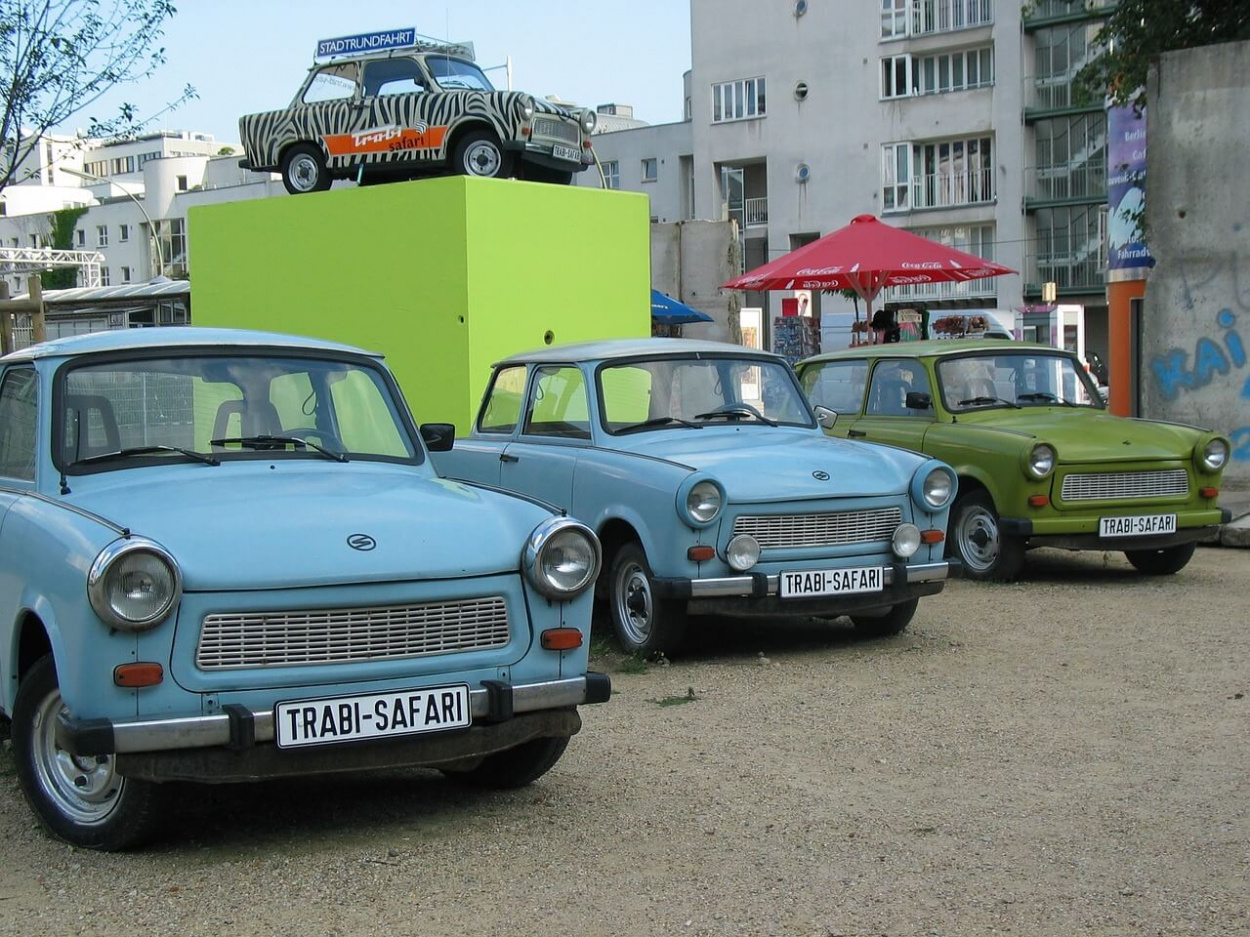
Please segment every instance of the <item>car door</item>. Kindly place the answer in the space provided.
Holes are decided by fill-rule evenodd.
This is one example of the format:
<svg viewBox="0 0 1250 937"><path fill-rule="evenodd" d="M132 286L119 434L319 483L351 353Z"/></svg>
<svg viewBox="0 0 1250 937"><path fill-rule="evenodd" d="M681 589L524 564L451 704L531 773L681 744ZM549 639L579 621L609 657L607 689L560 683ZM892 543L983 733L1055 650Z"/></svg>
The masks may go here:
<svg viewBox="0 0 1250 937"><path fill-rule="evenodd" d="M303 139L319 139L325 148L329 166L340 170L355 165L367 150L371 116L362 104L359 92L360 65L356 62L342 62L323 66L310 77L295 108L298 127L303 128L297 135Z"/></svg>
<svg viewBox="0 0 1250 937"><path fill-rule="evenodd" d="M439 473L447 477L496 486L501 485L501 467L507 448L515 438L520 426L527 379L526 365L510 365L496 369L489 383L472 437L457 440L452 450L445 452L433 452L429 454Z"/></svg>
<svg viewBox="0 0 1250 937"><path fill-rule="evenodd" d="M541 499L567 510L571 508L573 478L579 455L590 444L591 436L587 392L582 371L572 364L536 366L530 382L524 423L517 441L509 444L502 457L501 485Z"/></svg>
<svg viewBox="0 0 1250 937"><path fill-rule="evenodd" d="M822 406L839 414L834 426L826 431L835 436L846 437L852 425L863 411L869 364L866 358L826 360L805 366L799 374L801 387L813 406Z"/></svg>
<svg viewBox="0 0 1250 937"><path fill-rule="evenodd" d="M926 371L922 362L910 359L882 358L875 361L870 375L863 413L848 426L847 434L849 438L898 446L922 452L926 430L934 423L933 391Z"/></svg>
<svg viewBox="0 0 1250 937"><path fill-rule="evenodd" d="M431 90L430 82L416 59L409 57L397 57L367 62L364 67L363 101L374 117L373 124L379 128L379 137L366 159L372 163L386 164L397 163L409 167L435 163L441 159L448 127L444 121L434 126L430 119L434 101L440 93Z"/></svg>
<svg viewBox="0 0 1250 937"><path fill-rule="evenodd" d="M37 373L31 366L13 366L6 369L0 379L0 570L12 571L20 566L13 559L24 548L23 544L14 542L13 535L5 536L5 523L9 510L22 493L35 488L36 477L38 428L40 419ZM22 581L11 575L0 575L0 622L11 624L17 620ZM0 629L0 665L7 674L12 670L3 653L12 646L6 629Z"/></svg>

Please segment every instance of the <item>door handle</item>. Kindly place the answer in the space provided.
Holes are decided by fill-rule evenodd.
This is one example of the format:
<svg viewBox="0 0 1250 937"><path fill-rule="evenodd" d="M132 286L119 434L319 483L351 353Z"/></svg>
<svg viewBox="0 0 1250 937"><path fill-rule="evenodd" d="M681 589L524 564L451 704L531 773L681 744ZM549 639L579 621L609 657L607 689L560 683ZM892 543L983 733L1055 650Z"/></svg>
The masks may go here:
<svg viewBox="0 0 1250 937"><path fill-rule="evenodd" d="M509 462L514 463L520 461L518 456L505 453L501 453L499 457L499 462Z"/></svg>
<svg viewBox="0 0 1250 937"><path fill-rule="evenodd" d="M857 437L855 438L865 437L868 435L865 431L853 429L849 429L848 432L848 437Z"/></svg>

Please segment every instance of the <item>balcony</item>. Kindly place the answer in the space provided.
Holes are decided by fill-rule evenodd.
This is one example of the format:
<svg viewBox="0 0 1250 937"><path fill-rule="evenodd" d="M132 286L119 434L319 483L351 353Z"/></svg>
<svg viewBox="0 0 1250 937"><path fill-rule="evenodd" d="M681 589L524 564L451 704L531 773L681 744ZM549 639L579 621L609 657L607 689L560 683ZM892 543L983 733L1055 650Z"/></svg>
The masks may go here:
<svg viewBox="0 0 1250 937"><path fill-rule="evenodd" d="M930 303L942 301L997 298L997 278L986 278L972 281L918 284L888 288L884 292L884 303Z"/></svg>
<svg viewBox="0 0 1250 937"><path fill-rule="evenodd" d="M1026 294L1040 293L1042 283L1054 282L1059 293L1092 292L1102 292L1105 288L1104 270L1100 245L1091 242L1079 251L1064 253L1032 254L1026 258Z"/></svg>
<svg viewBox="0 0 1250 937"><path fill-rule="evenodd" d="M1026 2L1023 12L1023 19L1025 31L1047 25L1105 17L1117 6L1118 0L1032 0L1031 4Z"/></svg>
<svg viewBox="0 0 1250 937"><path fill-rule="evenodd" d="M1066 203L1096 203L1105 202L1107 195L1107 173L1105 161L1101 159L1053 166L1025 168L1025 203L1027 208Z"/></svg>
<svg viewBox="0 0 1250 937"><path fill-rule="evenodd" d="M1043 114L1068 111L1094 111L1103 109L1103 102L1088 100L1078 94L1074 83L1079 70L1094 56L1090 55L1068 68L1065 72L1053 75L1025 77L1024 82L1024 108L1026 118L1035 119Z"/></svg>
<svg viewBox="0 0 1250 937"><path fill-rule="evenodd" d="M993 23L993 0L912 0L910 36L916 37L989 25Z"/></svg>
<svg viewBox="0 0 1250 937"><path fill-rule="evenodd" d="M961 172L926 174L914 177L911 183L911 210L941 208L992 202L994 198L992 169L987 168Z"/></svg>
<svg viewBox="0 0 1250 937"><path fill-rule="evenodd" d="M768 222L768 201L767 197L744 198L743 205L743 215L746 227L766 226Z"/></svg>

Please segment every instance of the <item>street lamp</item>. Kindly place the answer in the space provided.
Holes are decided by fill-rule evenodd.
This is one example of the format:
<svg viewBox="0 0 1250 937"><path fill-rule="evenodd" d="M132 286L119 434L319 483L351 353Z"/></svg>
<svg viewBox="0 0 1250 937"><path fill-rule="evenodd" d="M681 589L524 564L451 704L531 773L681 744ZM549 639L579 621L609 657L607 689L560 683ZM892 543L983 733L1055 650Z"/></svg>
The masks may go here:
<svg viewBox="0 0 1250 937"><path fill-rule="evenodd" d="M140 200L122 186L117 186L137 206L147 223L150 231L158 265L158 276L164 276L164 263L159 232ZM92 181L113 185L113 181L82 170L63 167L58 167L58 171Z"/></svg>

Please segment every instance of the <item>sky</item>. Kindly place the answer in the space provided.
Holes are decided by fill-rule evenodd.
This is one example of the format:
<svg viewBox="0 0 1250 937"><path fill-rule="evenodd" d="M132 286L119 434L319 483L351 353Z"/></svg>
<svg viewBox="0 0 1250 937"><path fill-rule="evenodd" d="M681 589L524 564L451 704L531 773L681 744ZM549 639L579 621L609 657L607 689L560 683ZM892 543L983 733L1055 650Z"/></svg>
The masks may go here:
<svg viewBox="0 0 1250 937"><path fill-rule="evenodd" d="M442 2L365 0L174 0L179 13L167 24L161 41L167 60L149 80L125 86L76 115L59 129L67 134L88 126L89 119L114 117L121 102L136 105L141 119L158 113L190 83L199 95L144 128L209 132L222 142L237 142L239 116L289 105L311 64L318 39L411 26L422 35L474 43L478 64L484 68L513 60L513 88L542 97L553 95L586 107L609 103L633 105L635 117L655 125L682 120L682 75L690 67L689 4L680 0L633 0L629 3L591 4L569 0L446 0ZM506 87L503 69L487 72L496 87Z"/></svg>

